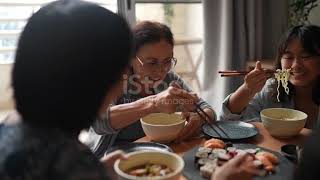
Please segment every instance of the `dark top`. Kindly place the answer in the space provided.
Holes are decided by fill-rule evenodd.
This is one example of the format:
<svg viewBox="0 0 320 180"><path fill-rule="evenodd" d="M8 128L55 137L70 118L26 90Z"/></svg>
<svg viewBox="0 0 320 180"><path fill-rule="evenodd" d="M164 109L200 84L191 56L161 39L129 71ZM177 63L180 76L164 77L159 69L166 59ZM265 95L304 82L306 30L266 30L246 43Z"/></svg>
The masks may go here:
<svg viewBox="0 0 320 180"><path fill-rule="evenodd" d="M14 125L0 125L0 180L7 180L15 179L20 180L43 180L47 179L58 180L64 180L71 179L75 180L94 179L108 179L104 167L85 145L81 144L76 138L54 129L46 129L33 127L22 123Z"/></svg>
<svg viewBox="0 0 320 180"><path fill-rule="evenodd" d="M319 167L320 161L320 133L319 129L316 129L308 139L304 146L302 153L300 162L297 169L294 180L316 180L320 179L320 165Z"/></svg>

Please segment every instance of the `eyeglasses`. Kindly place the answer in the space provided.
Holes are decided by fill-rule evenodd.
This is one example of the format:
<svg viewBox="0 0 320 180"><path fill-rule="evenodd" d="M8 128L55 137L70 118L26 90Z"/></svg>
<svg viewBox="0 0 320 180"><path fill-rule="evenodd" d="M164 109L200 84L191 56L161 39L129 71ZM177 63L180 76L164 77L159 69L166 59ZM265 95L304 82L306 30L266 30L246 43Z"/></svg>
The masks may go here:
<svg viewBox="0 0 320 180"><path fill-rule="evenodd" d="M298 60L307 61L315 58L316 57L320 57L317 55L309 55L311 54L306 55L296 56L296 57L292 55L284 54L281 59L285 60L286 61L292 61L296 59Z"/></svg>
<svg viewBox="0 0 320 180"><path fill-rule="evenodd" d="M144 69L152 71L156 71L160 68L164 68L165 71L169 71L173 69L176 65L177 63L177 59L173 57L167 60L166 60L162 63L157 62L153 60L146 61L148 60L145 61L147 62L142 62L142 61L137 55L136 57L137 59Z"/></svg>

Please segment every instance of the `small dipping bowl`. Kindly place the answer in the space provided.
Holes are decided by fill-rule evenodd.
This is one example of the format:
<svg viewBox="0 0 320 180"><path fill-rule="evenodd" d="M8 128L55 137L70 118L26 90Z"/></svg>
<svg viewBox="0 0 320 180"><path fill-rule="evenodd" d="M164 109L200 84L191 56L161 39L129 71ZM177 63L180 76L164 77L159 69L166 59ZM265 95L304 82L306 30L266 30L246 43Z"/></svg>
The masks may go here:
<svg viewBox="0 0 320 180"><path fill-rule="evenodd" d="M288 145L283 145L281 148L281 154L285 156L286 158L295 163L297 163L299 158L299 147L293 144L286 144Z"/></svg>

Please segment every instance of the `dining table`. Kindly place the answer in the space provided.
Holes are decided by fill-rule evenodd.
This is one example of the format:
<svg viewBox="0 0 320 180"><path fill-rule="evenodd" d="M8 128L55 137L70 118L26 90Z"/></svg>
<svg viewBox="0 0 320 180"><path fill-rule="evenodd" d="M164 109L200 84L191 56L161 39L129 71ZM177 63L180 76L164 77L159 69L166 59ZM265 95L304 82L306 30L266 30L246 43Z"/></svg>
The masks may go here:
<svg viewBox="0 0 320 180"><path fill-rule="evenodd" d="M263 125L261 122L251 122L256 128L258 130L258 134L254 137L241 140L237 140L236 143L254 144L254 145L271 150L271 151L280 152L283 145L289 144L293 144L302 147L306 139L311 133L312 132L310 129L304 128L301 130L299 134L293 137L281 138L274 137L270 135L268 131ZM190 139L179 143L175 143L167 144L174 152L175 153L181 156L182 156L187 152L193 148L201 145L206 141L206 137L204 136L197 136L199 137L194 137ZM151 142L151 141L146 135L145 137L139 139L135 142ZM183 175L182 177L181 175L180 180L184 180L186 179Z"/></svg>

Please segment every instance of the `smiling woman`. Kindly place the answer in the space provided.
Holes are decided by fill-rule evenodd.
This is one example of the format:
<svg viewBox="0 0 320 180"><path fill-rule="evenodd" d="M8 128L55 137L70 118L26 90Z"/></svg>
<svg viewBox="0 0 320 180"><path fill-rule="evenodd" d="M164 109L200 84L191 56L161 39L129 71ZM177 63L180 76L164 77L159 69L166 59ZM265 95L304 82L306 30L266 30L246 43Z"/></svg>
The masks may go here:
<svg viewBox="0 0 320 180"><path fill-rule="evenodd" d="M132 62L128 72L125 77L124 87L121 96L114 101L113 105L106 110L106 114L95 121L89 134L89 139L88 143L97 156L101 156L111 146L123 143L131 142L145 136L139 119L152 113L172 113L178 111L186 111L182 114L187 118L188 123L176 138L177 141L187 139L198 134L201 126L204 122L197 114L192 112L196 103L201 103L201 108L213 119L215 119L215 113L209 105L201 99L196 96L189 87L177 74L172 71L177 61L173 55L174 41L172 32L166 25L155 22L145 21L138 24L133 28L134 40L134 51L132 55ZM171 85L173 81L178 83L176 86Z"/></svg>
<svg viewBox="0 0 320 180"><path fill-rule="evenodd" d="M290 29L284 34L279 43L275 69L279 69L283 71L291 68L287 86L290 90L287 95L285 88L280 88L279 103L277 100L277 81L273 78L267 80L267 77L261 66L260 62L257 63L255 69L246 75L244 84L235 92L227 97L223 104L222 119L236 119L245 120L260 119L260 111L267 108L287 108L299 110L307 114L308 118L305 127L312 129L319 125L320 121L320 48L320 27L313 25L300 25Z"/></svg>

